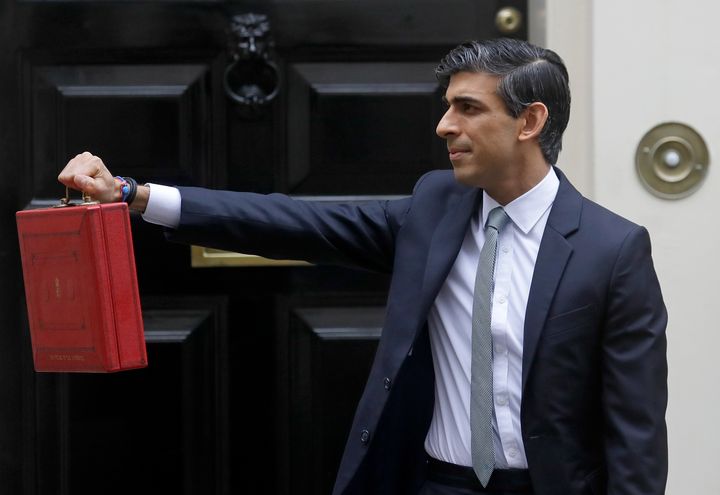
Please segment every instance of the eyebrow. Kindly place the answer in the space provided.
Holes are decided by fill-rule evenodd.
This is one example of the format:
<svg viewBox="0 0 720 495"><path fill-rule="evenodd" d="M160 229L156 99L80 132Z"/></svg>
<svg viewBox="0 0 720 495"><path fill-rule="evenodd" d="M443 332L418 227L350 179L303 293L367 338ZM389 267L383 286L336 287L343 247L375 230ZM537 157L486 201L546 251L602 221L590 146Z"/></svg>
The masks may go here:
<svg viewBox="0 0 720 495"><path fill-rule="evenodd" d="M482 101L477 99L470 96L464 96L460 95L452 98L452 104L463 103L468 103L479 106L486 106ZM441 99L447 106L451 103L444 94Z"/></svg>

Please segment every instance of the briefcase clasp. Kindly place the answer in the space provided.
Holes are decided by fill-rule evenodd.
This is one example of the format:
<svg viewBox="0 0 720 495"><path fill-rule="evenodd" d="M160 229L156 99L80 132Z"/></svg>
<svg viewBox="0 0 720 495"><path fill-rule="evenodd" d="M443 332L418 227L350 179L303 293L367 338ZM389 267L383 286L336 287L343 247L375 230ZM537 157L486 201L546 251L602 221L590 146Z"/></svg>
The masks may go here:
<svg viewBox="0 0 720 495"><path fill-rule="evenodd" d="M99 201L92 200L91 196L82 191L82 202L72 202L70 198L70 190L66 185L66 192L65 197L60 199L60 203L53 207L58 208L72 206L80 206L98 204Z"/></svg>

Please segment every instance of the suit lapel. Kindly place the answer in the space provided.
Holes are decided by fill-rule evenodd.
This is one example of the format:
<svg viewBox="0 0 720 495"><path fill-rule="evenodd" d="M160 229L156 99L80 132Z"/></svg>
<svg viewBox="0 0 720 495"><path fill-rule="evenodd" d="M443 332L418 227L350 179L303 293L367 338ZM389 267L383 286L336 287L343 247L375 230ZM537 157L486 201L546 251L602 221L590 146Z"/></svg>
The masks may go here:
<svg viewBox="0 0 720 495"><path fill-rule="evenodd" d="M432 303L435 299L453 264L460 249L472 217L478 210L482 195L479 189L471 189L461 195L458 201L449 208L435 230L431 241L427 259L421 294L421 320L424 321Z"/></svg>
<svg viewBox="0 0 720 495"><path fill-rule="evenodd" d="M535 356L539 339L565 268L574 248L565 238L578 229L581 215L582 197L559 170L555 169L560 181L558 192L552 207L540 246L529 293L524 325L522 380L523 391L527 381L527 377Z"/></svg>

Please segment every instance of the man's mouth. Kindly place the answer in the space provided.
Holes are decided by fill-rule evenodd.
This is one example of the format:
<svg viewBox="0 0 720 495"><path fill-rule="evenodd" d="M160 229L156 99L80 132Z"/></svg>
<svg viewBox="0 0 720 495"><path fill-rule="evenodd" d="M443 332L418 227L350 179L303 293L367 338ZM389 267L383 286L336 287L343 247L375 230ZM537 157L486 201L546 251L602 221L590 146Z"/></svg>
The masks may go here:
<svg viewBox="0 0 720 495"><path fill-rule="evenodd" d="M468 152L468 150L467 149L457 148L449 148L448 151L450 160L454 160L458 159Z"/></svg>

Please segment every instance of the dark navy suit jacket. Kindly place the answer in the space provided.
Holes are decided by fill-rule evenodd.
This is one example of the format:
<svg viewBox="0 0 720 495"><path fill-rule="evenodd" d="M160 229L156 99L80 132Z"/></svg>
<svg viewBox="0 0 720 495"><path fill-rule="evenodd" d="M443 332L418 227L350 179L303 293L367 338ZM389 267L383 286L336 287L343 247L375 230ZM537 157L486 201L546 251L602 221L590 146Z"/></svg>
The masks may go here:
<svg viewBox="0 0 720 495"><path fill-rule="evenodd" d="M538 252L525 315L521 419L522 437L536 495L612 494L657 495L664 493L667 471L666 405L667 399L666 312L652 261L648 231L582 197L557 168L560 184ZM301 202L279 194L263 195L182 188L181 226L167 235L174 240L271 257L301 259L316 263L335 263L392 273L385 323L375 360L352 426L333 494L391 495L416 493L425 467L423 443L433 410L433 376L426 315L456 258L470 221L482 198L481 190L457 184L451 171L435 171L422 177L410 198L359 205Z"/></svg>

